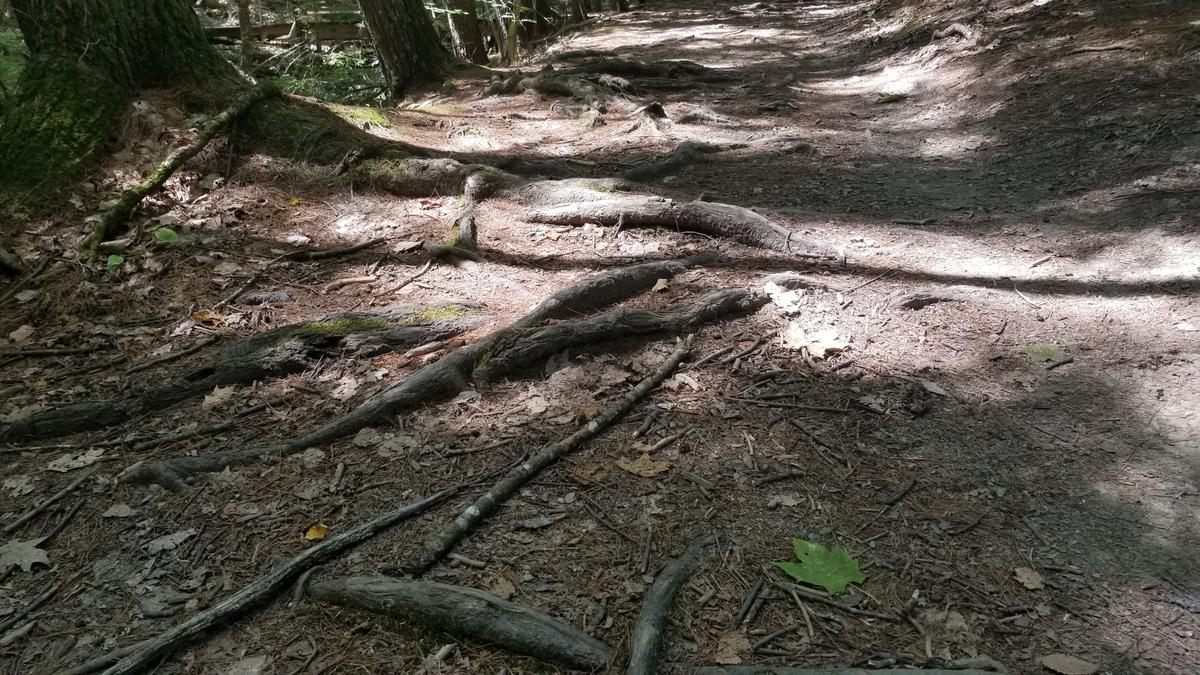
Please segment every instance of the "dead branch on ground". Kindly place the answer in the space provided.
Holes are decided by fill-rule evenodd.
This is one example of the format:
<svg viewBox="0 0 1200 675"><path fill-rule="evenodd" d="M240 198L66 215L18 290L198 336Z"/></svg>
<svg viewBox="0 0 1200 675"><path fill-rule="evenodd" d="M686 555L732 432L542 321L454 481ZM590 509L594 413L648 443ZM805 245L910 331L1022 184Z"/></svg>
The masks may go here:
<svg viewBox="0 0 1200 675"><path fill-rule="evenodd" d="M630 640L630 661L625 675L653 675L658 672L656 665L659 645L666 625L667 618L674 604L675 598L680 588L694 573L699 565L704 549L715 543L716 537L707 535L692 540L683 554L669 563L657 574L651 587L647 592L641 609L635 622Z"/></svg>

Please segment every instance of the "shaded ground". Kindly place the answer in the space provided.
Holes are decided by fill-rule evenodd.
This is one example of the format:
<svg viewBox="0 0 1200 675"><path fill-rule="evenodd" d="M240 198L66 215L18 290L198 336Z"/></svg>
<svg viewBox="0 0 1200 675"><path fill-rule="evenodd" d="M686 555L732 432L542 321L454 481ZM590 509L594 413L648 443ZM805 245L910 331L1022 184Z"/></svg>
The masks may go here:
<svg viewBox="0 0 1200 675"><path fill-rule="evenodd" d="M661 195L744 204L847 252L847 266L816 266L723 243L731 263L686 273L633 305L670 307L719 286L761 284L765 274L796 270L807 284L792 317L777 306L700 333L697 354L758 346L742 358L685 371L650 400L660 419L645 440L632 438L648 409L547 472L456 550L482 567L451 561L428 578L498 589L623 649L646 584L642 542L651 536L650 573L698 533L725 535L683 594L667 639L669 673L719 659L768 664L922 663L987 655L1016 672L1041 672L1038 657L1062 651L1119 673L1199 672L1200 398L1197 389L1200 169L1200 12L1184 3L994 2L967 10L877 2L780 3L734 11L697 0L607 18L551 50L605 49L642 60L688 59L736 74L737 80L657 97L672 117L704 105L728 120L626 131L643 94L611 103L605 127L585 128L570 104L531 96L476 98L481 81L401 111L338 110L371 132L491 164L513 157L580 175L611 176L686 139L738 140L777 134L809 136L823 156L725 152L652 186ZM313 426L413 371L422 357L329 360L307 373L248 387L54 447L10 447L0 505L7 523L78 475L46 471L49 461L111 439L171 432L227 419L261 402L283 399L228 432L137 451L109 446L83 490L11 533L22 540L43 536L81 500L79 511L48 547L51 566L10 573L0 591L0 611L10 614L59 581L65 591L34 613L36 627L0 650L6 672L52 672L155 634L303 549L305 528L320 521L336 533L412 497L493 469L572 431L590 404L620 394L672 348L663 342L635 342L562 355L542 370L406 416L401 427L201 479L181 494L115 482L135 461L231 448ZM416 254L369 250L349 259L275 266L256 285L295 296L283 305L213 307L290 246L441 238L456 198L404 199L336 187L325 168L211 151L158 202L186 243L131 251L122 266L100 275L70 264L6 302L0 322L13 347L95 347L84 355L0 358L0 414L142 388L205 357L128 375L124 369L215 335L241 335L331 311L468 297L496 316L520 316L530 305L595 269L716 246L693 233L530 226L503 200L481 206L482 248L504 254L460 266L440 265L393 294L425 262ZM321 605L283 599L165 661L157 672L223 672L263 657L265 672L291 673L318 649L306 672L415 672L449 637ZM745 627L733 623L746 592L798 535L847 548L865 567L862 602L898 610L918 591L920 629L832 615L752 651L761 637L801 619L793 603L771 599ZM17 250L32 261L70 245L113 186L159 158L158 128L182 124L165 98L129 125L127 150L78 193L80 208L28 225ZM466 504L464 498L321 569L318 575L371 574L403 557ZM556 672L467 642L427 672ZM793 322L805 331L832 330L850 347L830 360L807 361L778 337ZM662 438L689 432L654 455L670 469L646 479L616 466ZM1026 349L1048 342L1074 360L1050 370ZM1038 570L1046 588L1028 590L1013 577L1018 566ZM190 530L178 547L150 554L148 541ZM914 292L947 298L916 311L899 305ZM328 291L329 282L360 275L376 281ZM931 35L960 20L974 37ZM916 486L891 509L880 510L911 479ZM102 517L115 503L131 507L126 517Z"/></svg>

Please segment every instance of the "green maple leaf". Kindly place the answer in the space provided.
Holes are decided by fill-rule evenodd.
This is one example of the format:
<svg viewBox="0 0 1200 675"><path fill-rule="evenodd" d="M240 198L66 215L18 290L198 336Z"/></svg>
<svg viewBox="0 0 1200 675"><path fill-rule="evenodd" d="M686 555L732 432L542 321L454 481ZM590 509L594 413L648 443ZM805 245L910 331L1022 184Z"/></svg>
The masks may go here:
<svg viewBox="0 0 1200 675"><path fill-rule="evenodd" d="M865 576L860 570L857 561L844 549L838 546L829 551L824 546L801 539L793 539L792 542L796 557L801 562L775 562L775 566L781 569L798 581L811 585L821 587L831 594L842 593L848 584L865 582Z"/></svg>

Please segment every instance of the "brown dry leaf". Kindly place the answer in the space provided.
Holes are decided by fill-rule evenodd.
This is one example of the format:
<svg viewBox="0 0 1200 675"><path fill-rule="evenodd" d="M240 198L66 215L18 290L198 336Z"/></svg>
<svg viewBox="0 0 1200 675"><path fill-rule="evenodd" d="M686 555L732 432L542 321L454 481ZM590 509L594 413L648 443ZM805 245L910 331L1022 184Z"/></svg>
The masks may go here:
<svg viewBox="0 0 1200 675"><path fill-rule="evenodd" d="M623 457L618 459L616 463L621 468L635 475L650 478L654 477L670 469L670 463L663 461L656 461L648 453L643 453L637 460L630 460Z"/></svg>
<svg viewBox="0 0 1200 675"><path fill-rule="evenodd" d="M211 393L205 396L202 404L202 408L209 410L221 407L233 396L235 389L234 385L224 387L216 386Z"/></svg>
<svg viewBox="0 0 1200 675"><path fill-rule="evenodd" d="M1032 590L1044 589L1043 577L1036 571L1027 567L1018 567L1013 570L1014 576L1018 582L1022 584L1025 588Z"/></svg>
<svg viewBox="0 0 1200 675"><path fill-rule="evenodd" d="M201 311L194 314L192 318L199 323L204 323L216 326L223 324L225 320L224 316L214 312Z"/></svg>
<svg viewBox="0 0 1200 675"><path fill-rule="evenodd" d="M678 390L682 385L686 385L695 391L699 391L702 387L697 380L689 375L683 373L679 373L663 382L663 386L670 390Z"/></svg>
<svg viewBox="0 0 1200 675"><path fill-rule="evenodd" d="M54 460L49 463L46 468L51 471L60 472L67 472L72 470L89 466L101 460L106 450L102 448L96 448L83 451L65 454Z"/></svg>
<svg viewBox="0 0 1200 675"><path fill-rule="evenodd" d="M490 585L490 591L499 598L506 600L510 600L515 594L516 590L514 584L505 577L499 577Z"/></svg>
<svg viewBox="0 0 1200 675"><path fill-rule="evenodd" d="M1061 675L1092 675L1100 669L1096 664L1065 654L1055 653L1040 658L1039 663L1046 668Z"/></svg>
<svg viewBox="0 0 1200 675"><path fill-rule="evenodd" d="M579 406L574 413L573 421L581 424L589 421L601 412L603 407L595 403L590 403Z"/></svg>
<svg viewBox="0 0 1200 675"><path fill-rule="evenodd" d="M724 634L719 640L718 647L713 659L719 665L737 665L743 662L739 654L749 651L750 647L748 638L737 629Z"/></svg>
<svg viewBox="0 0 1200 675"><path fill-rule="evenodd" d="M608 467L604 464L592 461L590 462L580 462L571 466L570 471L571 477L578 483L582 485L590 485L598 483L608 476Z"/></svg>
<svg viewBox="0 0 1200 675"><path fill-rule="evenodd" d="M545 398L539 395L534 395L525 401L526 408L531 414L538 415L545 413L549 406Z"/></svg>
<svg viewBox="0 0 1200 675"><path fill-rule="evenodd" d="M27 324L21 326L7 335L16 347L24 344L32 337L35 332L35 328L32 326Z"/></svg>
<svg viewBox="0 0 1200 675"><path fill-rule="evenodd" d="M560 237L560 233L555 230L548 230L545 234L545 238L554 241L558 240Z"/></svg>

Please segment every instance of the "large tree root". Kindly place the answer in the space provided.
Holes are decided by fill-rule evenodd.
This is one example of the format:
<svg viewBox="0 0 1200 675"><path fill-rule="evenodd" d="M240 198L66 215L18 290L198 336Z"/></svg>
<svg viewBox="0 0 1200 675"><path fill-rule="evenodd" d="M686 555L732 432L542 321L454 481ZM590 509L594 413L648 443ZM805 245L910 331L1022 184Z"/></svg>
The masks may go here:
<svg viewBox="0 0 1200 675"><path fill-rule="evenodd" d="M436 536L429 540L420 552L401 568L403 572L418 575L422 574L445 556L470 530L487 517L531 479L551 464L606 431L631 411L656 387L669 375L690 352L690 341L684 341L664 363L635 387L566 439L548 445L513 469L478 499Z"/></svg>
<svg viewBox="0 0 1200 675"><path fill-rule="evenodd" d="M708 535L692 540L682 555L669 563L658 573L644 600L643 605L635 622L630 642L630 658L626 675L653 675L658 672L656 665L659 646L668 616L680 587L694 574L701 560L705 548L715 543L716 537Z"/></svg>
<svg viewBox="0 0 1200 675"><path fill-rule="evenodd" d="M404 619L413 619L453 635L495 644L511 652L534 657L549 663L579 670L594 671L606 666L614 654L610 647L561 621L535 610L500 598L480 590L426 581L405 581L388 577L348 577L311 584L307 593L315 599L347 607Z"/></svg>
<svg viewBox="0 0 1200 675"><path fill-rule="evenodd" d="M457 492L461 487L452 487L384 515L324 541L306 550L212 607L177 625L159 636L139 645L135 651L106 671L103 675L122 675L144 671L156 660L212 627L221 624L274 595L305 571L367 540L386 529L420 514Z"/></svg>
<svg viewBox="0 0 1200 675"><path fill-rule="evenodd" d="M796 153L808 156L817 156L821 154L816 145L804 139L788 137L774 137L747 141L716 143L688 140L681 143L671 152L661 159L633 167L625 172L622 177L630 181L645 183L676 173L686 167L703 161L706 155L733 150L749 148L759 148L780 153Z"/></svg>
<svg viewBox="0 0 1200 675"><path fill-rule="evenodd" d="M235 450L208 456L172 458L129 467L124 476L131 481L154 482L177 489L183 476L222 470L227 466L253 462L266 455L290 455L307 448L340 439L372 425L390 423L396 415L426 404L451 398L474 382L486 382L530 366L561 350L598 341L661 332L680 332L689 327L759 307L764 301L759 295L742 290L723 291L710 295L689 308L663 313L617 310L585 320L540 326L543 321L584 315L649 289L658 279L672 276L700 260L692 259L651 263L616 269L594 276L553 295L512 326L499 330L478 342L457 349L349 412L306 434L276 446Z"/></svg>
<svg viewBox="0 0 1200 675"><path fill-rule="evenodd" d="M240 96L226 109L211 119L199 135L192 143L169 154L150 177L132 188L110 209L104 214L84 243L86 248L95 253L102 242L112 238L144 198L157 189L185 162L197 154L227 126L233 121L244 115L257 103L280 94L280 90L272 82L262 82Z"/></svg>
<svg viewBox="0 0 1200 675"><path fill-rule="evenodd" d="M572 226L581 226L589 222L609 227L621 224L628 227L662 227L683 231L693 231L721 238L731 239L747 245L822 259L838 259L838 254L830 252L817 253L826 248L795 233L748 209L728 204L701 202L680 203L661 197L631 195L596 201L571 203L526 211L521 217L530 222Z"/></svg>
<svg viewBox="0 0 1200 675"><path fill-rule="evenodd" d="M996 671L987 671L976 669L936 669L902 668L872 669L828 667L811 668L805 667L755 666L706 666L695 671L695 675L996 675Z"/></svg>
<svg viewBox="0 0 1200 675"><path fill-rule="evenodd" d="M151 388L138 396L129 399L78 402L41 412L0 428L0 444L45 439L113 426L142 415L164 409L183 401L209 392L215 387L250 383L302 372L324 359L338 358L348 353L372 356L452 337L487 320L458 302L428 307L402 307L374 313L350 312L330 315L278 328L226 345L215 362L187 373L169 385Z"/></svg>
<svg viewBox="0 0 1200 675"><path fill-rule="evenodd" d="M496 75L481 94L486 95L514 94L532 91L545 95L569 97L581 100L591 106L599 106L616 90L621 90L629 83L613 76L596 73L584 76L556 71L552 66L548 65L533 76L527 76L518 71L504 80Z"/></svg>

